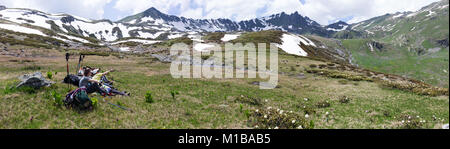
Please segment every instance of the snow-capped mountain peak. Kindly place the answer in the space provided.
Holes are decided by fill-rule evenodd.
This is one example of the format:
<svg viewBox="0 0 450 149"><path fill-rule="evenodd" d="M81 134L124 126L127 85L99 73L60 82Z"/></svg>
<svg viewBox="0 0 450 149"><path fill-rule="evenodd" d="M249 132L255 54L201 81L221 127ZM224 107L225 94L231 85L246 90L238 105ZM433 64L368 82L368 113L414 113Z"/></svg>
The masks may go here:
<svg viewBox="0 0 450 149"><path fill-rule="evenodd" d="M327 30L332 31L337 31L335 32L346 30L348 28L349 24L346 24L348 23L342 21L338 21L338 22L331 24L325 27Z"/></svg>

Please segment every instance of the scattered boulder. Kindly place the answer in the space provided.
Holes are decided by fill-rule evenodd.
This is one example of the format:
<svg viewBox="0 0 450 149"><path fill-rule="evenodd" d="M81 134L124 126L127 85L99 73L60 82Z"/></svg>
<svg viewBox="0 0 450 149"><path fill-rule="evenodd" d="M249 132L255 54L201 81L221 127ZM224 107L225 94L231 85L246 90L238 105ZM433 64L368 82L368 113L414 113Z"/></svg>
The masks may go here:
<svg viewBox="0 0 450 149"><path fill-rule="evenodd" d="M369 43L368 44L371 49L372 52L373 50L373 48L375 48L379 51L382 52L384 47L384 45L380 43L373 41Z"/></svg>
<svg viewBox="0 0 450 149"><path fill-rule="evenodd" d="M111 51L112 52L120 52L121 51L119 47L115 46L107 46Z"/></svg>
<svg viewBox="0 0 450 149"><path fill-rule="evenodd" d="M174 60L168 55L154 54L150 55L155 58L164 63L170 63Z"/></svg>
<svg viewBox="0 0 450 149"><path fill-rule="evenodd" d="M249 83L252 85L260 85L260 82L256 81Z"/></svg>
<svg viewBox="0 0 450 149"><path fill-rule="evenodd" d="M301 79L305 79L306 77L304 73L301 73L297 75L297 78Z"/></svg>
<svg viewBox="0 0 450 149"><path fill-rule="evenodd" d="M18 78L22 81L15 87L17 88L25 86L28 86L37 89L42 87L46 87L50 86L50 85L55 83L56 82L49 81L45 79L41 72L36 72L33 74L26 74L22 76L21 76Z"/></svg>
<svg viewBox="0 0 450 149"><path fill-rule="evenodd" d="M445 47L445 48L449 47L449 39L447 38L448 39L438 40L437 42L441 47Z"/></svg>
<svg viewBox="0 0 450 149"><path fill-rule="evenodd" d="M144 47L141 45L139 45L135 47L134 50L134 51L138 51L141 52L145 51Z"/></svg>

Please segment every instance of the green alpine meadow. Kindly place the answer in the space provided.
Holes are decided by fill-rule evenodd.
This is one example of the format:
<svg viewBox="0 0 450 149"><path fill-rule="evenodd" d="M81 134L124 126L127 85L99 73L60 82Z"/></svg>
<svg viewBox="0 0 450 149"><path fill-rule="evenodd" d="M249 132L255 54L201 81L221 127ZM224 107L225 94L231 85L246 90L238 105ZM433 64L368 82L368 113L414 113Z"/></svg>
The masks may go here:
<svg viewBox="0 0 450 149"><path fill-rule="evenodd" d="M290 12L286 9L277 13L254 14L249 18L241 19L246 10L227 18L220 16L196 18L192 11L190 16L182 15L185 8L180 6L168 9L152 5L143 11L128 10L119 12L137 12L132 14L122 15L115 20L84 15L91 10L79 14L68 10L62 13L42 7L24 8L6 2L0 2L0 129L448 129L449 117L449 0L436 0L413 11L386 12L382 15L367 17L357 21L341 18L324 23L305 8ZM110 10L103 13L110 15L120 14ZM260 8L254 13L272 8L267 5L265 9ZM184 141L189 142L187 133ZM205 9L201 13L211 13ZM218 14L221 9L215 8Z"/></svg>

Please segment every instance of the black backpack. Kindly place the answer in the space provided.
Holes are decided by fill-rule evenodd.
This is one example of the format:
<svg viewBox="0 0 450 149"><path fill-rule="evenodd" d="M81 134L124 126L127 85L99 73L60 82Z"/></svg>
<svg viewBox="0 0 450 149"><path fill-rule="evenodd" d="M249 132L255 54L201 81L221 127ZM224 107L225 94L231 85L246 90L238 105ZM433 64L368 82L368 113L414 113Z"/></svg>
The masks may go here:
<svg viewBox="0 0 450 149"><path fill-rule="evenodd" d="M79 85L79 84L81 77L74 75L67 75L64 79L63 83L64 81L64 83L73 85L78 87Z"/></svg>
<svg viewBox="0 0 450 149"><path fill-rule="evenodd" d="M93 107L92 100L89 98L87 93L85 89L84 88L80 88L73 91L66 95L66 99L64 100L64 104L67 108L71 108L81 110L89 110L93 109Z"/></svg>

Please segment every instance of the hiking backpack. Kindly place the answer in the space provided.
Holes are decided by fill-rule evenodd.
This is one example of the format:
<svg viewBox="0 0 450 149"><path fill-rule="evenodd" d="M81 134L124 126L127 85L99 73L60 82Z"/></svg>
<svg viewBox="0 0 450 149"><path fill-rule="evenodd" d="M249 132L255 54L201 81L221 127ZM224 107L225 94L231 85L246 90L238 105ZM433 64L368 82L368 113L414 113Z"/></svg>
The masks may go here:
<svg viewBox="0 0 450 149"><path fill-rule="evenodd" d="M86 89L82 88L80 88L73 91L66 95L66 99L64 101L65 106L69 108L74 108L80 110L89 110L93 108L93 105L91 100L88 96Z"/></svg>
<svg viewBox="0 0 450 149"><path fill-rule="evenodd" d="M78 87L79 85L79 84L81 77L74 75L69 75L64 78L64 83L73 85Z"/></svg>

